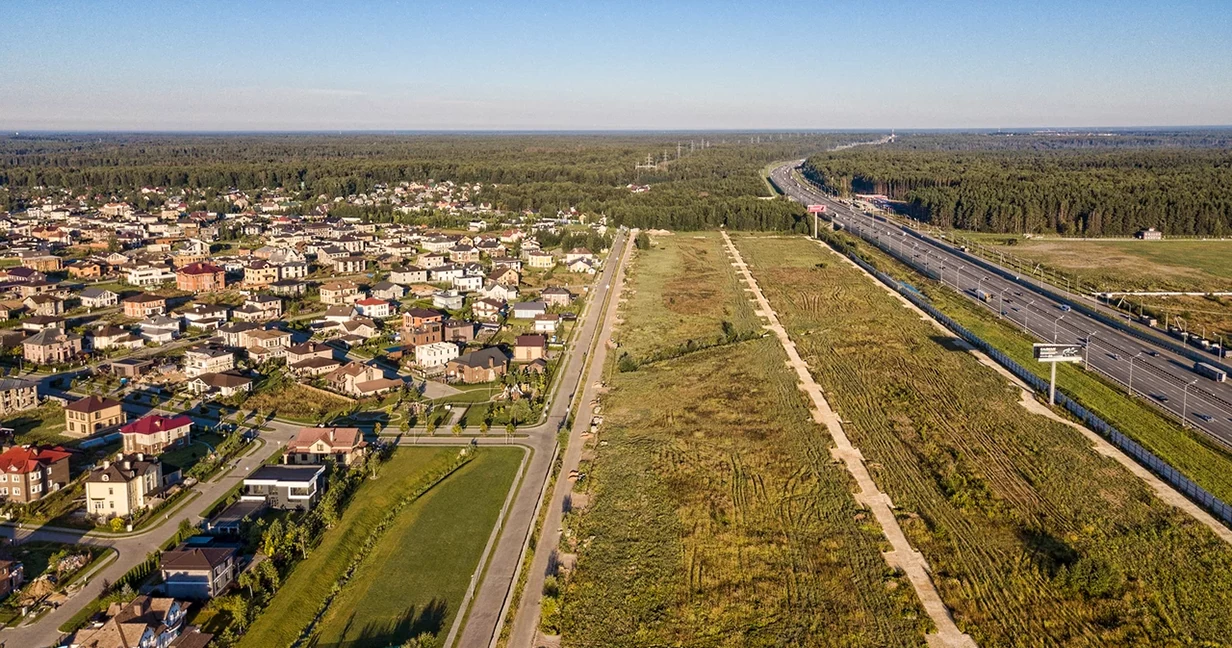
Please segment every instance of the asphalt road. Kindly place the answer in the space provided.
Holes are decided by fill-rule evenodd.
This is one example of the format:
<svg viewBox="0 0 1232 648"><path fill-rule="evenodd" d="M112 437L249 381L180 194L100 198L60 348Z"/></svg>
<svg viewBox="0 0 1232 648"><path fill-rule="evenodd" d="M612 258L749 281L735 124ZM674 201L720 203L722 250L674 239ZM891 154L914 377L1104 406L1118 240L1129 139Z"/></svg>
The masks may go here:
<svg viewBox="0 0 1232 648"><path fill-rule="evenodd" d="M1232 447L1232 384L1216 382L1193 371L1193 360L1133 336L1075 310L1063 310L1062 305L1027 286L994 274L949 251L946 246L928 236L919 237L902 226L877 220L830 197L813 185L799 181L792 173L799 161L775 168L770 176L789 197L804 204L825 204L829 216L850 232L879 245L885 251L959 291L963 295L1018 326L1041 341L1085 345L1084 365L1114 380L1133 393L1174 418L1203 431L1216 440ZM977 290L988 294L987 301L977 298ZM1053 289L1058 295L1065 292L1061 288Z"/></svg>

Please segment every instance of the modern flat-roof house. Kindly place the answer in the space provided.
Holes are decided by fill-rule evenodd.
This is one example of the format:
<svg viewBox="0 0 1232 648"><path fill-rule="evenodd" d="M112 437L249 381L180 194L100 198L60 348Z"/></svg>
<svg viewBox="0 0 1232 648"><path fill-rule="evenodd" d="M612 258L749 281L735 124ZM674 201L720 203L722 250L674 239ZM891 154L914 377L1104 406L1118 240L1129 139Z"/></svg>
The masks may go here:
<svg viewBox="0 0 1232 648"><path fill-rule="evenodd" d="M185 415L170 417L157 414L151 414L123 426L120 430L123 442L123 450L127 453L140 453L156 455L168 448L186 445L191 442L190 436L193 419Z"/></svg>
<svg viewBox="0 0 1232 648"><path fill-rule="evenodd" d="M65 407L66 423L66 429L65 434L69 436L88 436L123 424L127 421L127 417L118 401L91 395L73 402Z"/></svg>
<svg viewBox="0 0 1232 648"><path fill-rule="evenodd" d="M180 548L164 552L160 555L160 569L163 581L161 588L165 594L176 598L194 600L207 600L222 594L231 584L236 576L235 561L235 550L231 548L213 547Z"/></svg>
<svg viewBox="0 0 1232 648"><path fill-rule="evenodd" d="M459 356L459 349L457 344L453 342L436 342L414 346L415 364L423 368L430 368L443 366Z"/></svg>
<svg viewBox="0 0 1232 648"><path fill-rule="evenodd" d="M23 504L36 501L68 484L70 480L69 465L70 453L62 447L12 446L0 454L0 499Z"/></svg>
<svg viewBox="0 0 1232 648"><path fill-rule="evenodd" d="M299 430L294 438L287 444L283 457L283 463L293 465L316 465L332 461L338 465L349 466L364 453L367 446L359 429L351 427L304 427Z"/></svg>
<svg viewBox="0 0 1232 648"><path fill-rule="evenodd" d="M162 490L162 465L157 459L140 453L128 455L120 453L112 460L105 460L91 471L85 481L86 506L87 514L104 519L130 516L150 506L153 496Z"/></svg>
<svg viewBox="0 0 1232 648"><path fill-rule="evenodd" d="M241 501L262 501L273 508L287 510L310 510L319 499L321 482L327 468L323 465L265 465L258 468L244 478Z"/></svg>

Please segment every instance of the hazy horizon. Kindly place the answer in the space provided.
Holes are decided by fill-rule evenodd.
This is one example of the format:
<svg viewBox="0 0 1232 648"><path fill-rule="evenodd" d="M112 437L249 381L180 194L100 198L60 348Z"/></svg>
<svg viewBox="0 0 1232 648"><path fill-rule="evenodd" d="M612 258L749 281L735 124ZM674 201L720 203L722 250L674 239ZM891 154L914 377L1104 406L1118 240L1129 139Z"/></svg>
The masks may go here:
<svg viewBox="0 0 1232 648"><path fill-rule="evenodd" d="M512 7L485 1L454 3L378 0L360 5L332 2L79 3L15 0L5 4L8 33L0 50L0 128L7 131L90 132L334 132L825 131L1170 128L1226 125L1232 103L1232 5L1192 0L1162 5L1138 0L1073 4L1047 0L1024 6L993 6L971 0L943 3L876 2L856 6L790 2L768 7L747 3L572 4L540 1Z"/></svg>

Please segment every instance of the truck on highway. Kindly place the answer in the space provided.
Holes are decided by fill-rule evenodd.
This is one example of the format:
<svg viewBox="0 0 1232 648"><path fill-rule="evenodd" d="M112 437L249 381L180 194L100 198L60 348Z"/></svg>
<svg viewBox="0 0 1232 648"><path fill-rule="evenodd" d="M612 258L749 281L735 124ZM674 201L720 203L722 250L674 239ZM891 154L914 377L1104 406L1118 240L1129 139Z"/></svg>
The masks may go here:
<svg viewBox="0 0 1232 648"><path fill-rule="evenodd" d="M977 288L974 292L976 297L980 300L984 302L990 302L992 295L986 291Z"/></svg>
<svg viewBox="0 0 1232 648"><path fill-rule="evenodd" d="M1217 382L1224 382L1227 376L1226 372L1209 364L1200 362L1196 362L1192 370L1201 375Z"/></svg>

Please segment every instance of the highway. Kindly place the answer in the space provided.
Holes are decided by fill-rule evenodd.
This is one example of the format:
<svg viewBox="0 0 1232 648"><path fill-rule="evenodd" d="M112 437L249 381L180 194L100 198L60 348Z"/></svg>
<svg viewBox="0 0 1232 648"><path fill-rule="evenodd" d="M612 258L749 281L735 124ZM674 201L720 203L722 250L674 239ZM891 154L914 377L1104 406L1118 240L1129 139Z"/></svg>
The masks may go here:
<svg viewBox="0 0 1232 648"><path fill-rule="evenodd" d="M1101 322L1048 297L1024 283L1015 282L974 263L951 250L947 244L900 225L879 220L842 203L792 173L802 163L798 161L774 168L770 178L792 199L805 204L825 204L828 216L837 224L933 278L949 286L1043 342L1071 343L1085 346L1083 365L1108 377L1173 418L1201 430L1227 447L1232 447L1232 384L1216 382L1193 371L1194 361ZM987 295L986 300L977 298L979 290ZM1059 379L1058 390L1066 387ZM1065 292L1057 287L1055 293Z"/></svg>

